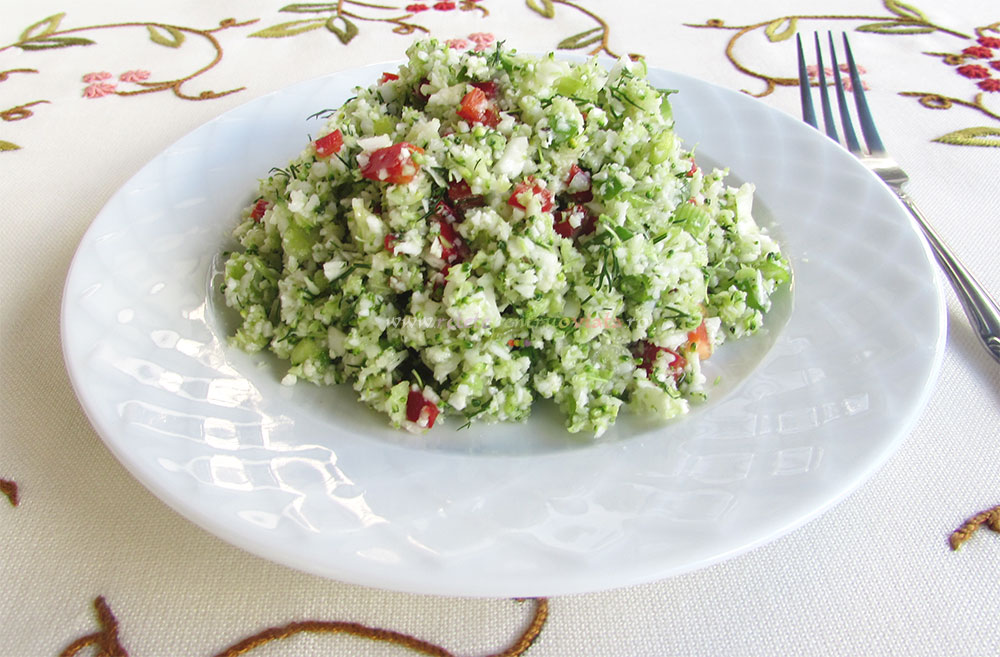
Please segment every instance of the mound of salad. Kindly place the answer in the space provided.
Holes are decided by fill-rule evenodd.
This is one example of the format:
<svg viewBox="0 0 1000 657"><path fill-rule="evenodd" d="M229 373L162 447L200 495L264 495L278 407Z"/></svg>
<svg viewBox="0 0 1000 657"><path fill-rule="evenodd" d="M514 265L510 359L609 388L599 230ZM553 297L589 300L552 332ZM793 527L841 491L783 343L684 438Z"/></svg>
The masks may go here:
<svg viewBox="0 0 1000 657"><path fill-rule="evenodd" d="M622 59L608 70L595 59L581 63L519 54L500 45L486 52L458 51L431 39L411 45L406 63L336 109L319 113L326 126L298 157L259 182L259 197L245 210L235 234L242 248L227 255L224 299L243 319L231 341L249 353L267 349L290 363L283 383L351 384L362 402L386 416L392 425L421 433L450 417L462 422L524 421L537 398L552 398L564 415L567 431L603 434L624 407L665 419L688 412L690 402L705 399L706 380L701 365L722 343L757 332L776 289L791 278L787 259L751 216L753 186L727 187L723 171L703 171L675 134L668 91L655 88L645 79L645 64Z"/></svg>

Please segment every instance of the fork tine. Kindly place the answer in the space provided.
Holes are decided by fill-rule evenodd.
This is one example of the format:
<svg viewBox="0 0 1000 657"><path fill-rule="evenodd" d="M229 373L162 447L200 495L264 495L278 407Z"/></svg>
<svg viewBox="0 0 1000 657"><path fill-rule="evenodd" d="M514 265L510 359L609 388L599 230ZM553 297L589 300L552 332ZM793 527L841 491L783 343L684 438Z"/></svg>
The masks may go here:
<svg viewBox="0 0 1000 657"><path fill-rule="evenodd" d="M803 121L815 128L818 128L811 92L811 86L805 61L804 53L800 35L797 32L796 36L798 60L798 70L800 94Z"/></svg>
<svg viewBox="0 0 1000 657"><path fill-rule="evenodd" d="M874 121L868 106L863 87L846 33L842 34L853 90L860 126L870 154L882 156L886 154L884 146L876 129Z"/></svg>
<svg viewBox="0 0 1000 657"><path fill-rule="evenodd" d="M826 134L833 140L839 143L839 137L836 128L825 77L824 66L818 33L814 33L815 47L818 69L818 74L821 103Z"/></svg>
<svg viewBox="0 0 1000 657"><path fill-rule="evenodd" d="M844 134L847 147L850 152L856 155L861 154L861 148L858 142L857 137L852 125L844 88L841 77L832 35L832 32L828 32L828 40L832 67L839 112L841 117L841 124Z"/></svg>

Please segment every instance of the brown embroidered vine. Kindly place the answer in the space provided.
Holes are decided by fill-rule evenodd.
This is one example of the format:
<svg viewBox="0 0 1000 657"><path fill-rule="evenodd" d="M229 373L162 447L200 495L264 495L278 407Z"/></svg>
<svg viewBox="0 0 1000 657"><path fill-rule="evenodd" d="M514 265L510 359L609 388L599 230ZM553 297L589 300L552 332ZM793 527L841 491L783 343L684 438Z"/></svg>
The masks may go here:
<svg viewBox="0 0 1000 657"><path fill-rule="evenodd" d="M912 6L895 0L882 0L890 15L787 15L748 25L726 25L722 19L712 18L701 24L684 24L693 28L733 30L737 31L727 42L725 54L730 63L741 73L764 82L766 86L761 93L755 94L744 88L743 92L760 98L773 93L777 86L798 86L798 78L776 76L751 69L737 58L735 51L738 41L751 32L762 29L769 42L783 41L793 36L798 30L799 22L808 20L841 21L870 21L856 27L855 31L895 35L901 35L940 32L968 40L968 35L934 24L924 13Z"/></svg>
<svg viewBox="0 0 1000 657"><path fill-rule="evenodd" d="M963 525L953 532L949 537L949 544L952 550L956 550L972 536L979 528L985 524L988 528L996 532L1000 532L1000 504L977 514L966 520Z"/></svg>
<svg viewBox="0 0 1000 657"><path fill-rule="evenodd" d="M118 622L102 595L94 600L94 605L98 618L100 631L78 638L61 652L59 657L72 657L77 654L83 649L91 645L97 645L98 649L96 653L97 657L129 657L127 652L121 644L118 638Z"/></svg>
<svg viewBox="0 0 1000 657"><path fill-rule="evenodd" d="M453 653L442 647L403 633L342 621L302 621L267 629L244 639L216 654L215 657L239 657L265 644L304 632L327 634L346 634L395 644L416 652L435 657L456 657ZM96 644L99 657L130 657L118 638L118 621L101 595L93 602L98 617L99 631L84 636L74 641L61 652L59 657L73 657L86 647ZM544 598L533 599L536 605L533 617L525 631L507 648L487 657L517 657L529 649L539 635L548 617L548 600Z"/></svg>
<svg viewBox="0 0 1000 657"><path fill-rule="evenodd" d="M610 27L604 19L588 9L568 0L526 0L526 4L529 8L545 18L555 19L555 4L563 5L578 11L597 23L596 27L578 33L565 38L556 45L557 49L566 50L580 50L593 46L588 55L597 55L602 53L617 59L619 55L610 49L609 43L610 33ZM632 52L628 56L634 61L644 58L641 54Z"/></svg>
<svg viewBox="0 0 1000 657"><path fill-rule="evenodd" d="M51 102L47 100L37 100L31 102L19 105L0 112L0 119L7 122L23 120L33 116L33 112L27 108L43 103L47 104Z"/></svg>
<svg viewBox="0 0 1000 657"><path fill-rule="evenodd" d="M0 48L0 53L15 48L26 52L95 45L94 41L88 38L68 35L91 31L117 28L138 27L146 28L150 40L165 47L178 48L186 41L187 34L205 39L215 51L215 55L209 63L189 75L173 80L136 82L143 88L131 91L116 91L116 95L127 96L171 90L176 97L187 100L204 100L218 98L246 89L242 87L220 92L205 90L194 96L183 91L183 85L213 68L222 60L223 49L214 35L219 31L235 27L240 27L255 23L258 19L240 22L232 18L223 19L216 28L201 29L155 22L132 22L95 25L59 30L66 13L59 13L48 17L27 27L16 42Z"/></svg>
<svg viewBox="0 0 1000 657"><path fill-rule="evenodd" d="M0 493L3 493L8 499L11 505L15 507L19 505L19 500L18 487L16 483L12 481L4 479L0 479Z"/></svg>
<svg viewBox="0 0 1000 657"><path fill-rule="evenodd" d="M37 69L23 68L16 69L11 69L3 71L0 71L0 83L8 80L11 73L33 73L37 74L39 72Z"/></svg>

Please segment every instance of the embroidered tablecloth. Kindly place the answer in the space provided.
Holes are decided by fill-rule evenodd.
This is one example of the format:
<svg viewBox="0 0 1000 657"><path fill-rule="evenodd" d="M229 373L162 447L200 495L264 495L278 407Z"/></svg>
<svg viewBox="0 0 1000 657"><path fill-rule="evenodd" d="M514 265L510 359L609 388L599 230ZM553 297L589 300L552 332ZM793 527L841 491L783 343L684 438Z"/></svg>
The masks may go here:
<svg viewBox="0 0 1000 657"><path fill-rule="evenodd" d="M210 535L168 509L125 471L99 440L73 395L59 349L60 293L72 254L87 227L110 196L146 162L187 132L230 108L299 80L400 57L411 40L430 35L459 48L487 48L499 39L525 52L566 51L633 57L758 97L776 109L799 114L793 35L827 29L850 33L883 137L912 177L910 191L951 246L994 296L1000 294L1000 11L993 0L954 3L884 0L665 3L597 0L464 0L405 4L388 0L290 4L283 0L64 3L38 0L5 5L0 26L0 213L5 257L0 281L3 396L0 433L0 652L6 655L294 655L503 654L558 655L1000 655L1000 533L1000 452L1000 369L979 347L952 291L947 290L949 330L941 375L921 420L897 454L862 489L818 519L770 544L699 572L629 588L535 601L437 598L381 591L312 577L250 555Z"/></svg>

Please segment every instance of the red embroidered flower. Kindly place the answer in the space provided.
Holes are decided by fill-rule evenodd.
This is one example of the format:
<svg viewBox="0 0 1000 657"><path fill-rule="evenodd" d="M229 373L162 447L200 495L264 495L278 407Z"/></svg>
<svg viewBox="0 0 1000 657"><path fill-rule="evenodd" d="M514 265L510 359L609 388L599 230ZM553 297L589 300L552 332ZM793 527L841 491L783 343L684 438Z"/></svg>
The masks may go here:
<svg viewBox="0 0 1000 657"><path fill-rule="evenodd" d="M818 81L819 75L819 71L817 65L808 65L806 70L811 81ZM832 86L836 83L833 77L833 71L831 67L824 67L824 71L827 82L827 86ZM849 92L853 91L853 84L849 76L840 76L845 90ZM840 64L838 68L843 72L849 72L849 66L846 64ZM862 66L858 65L857 67L859 74L864 74L868 71ZM866 81L862 80L862 88L869 91L870 87Z"/></svg>
<svg viewBox="0 0 1000 657"><path fill-rule="evenodd" d="M86 87L83 92L84 97L89 98L99 98L114 93L117 85L101 82L94 82Z"/></svg>
<svg viewBox="0 0 1000 657"><path fill-rule="evenodd" d="M971 46L962 50L962 53L968 56L976 58L990 58L993 54L990 48L982 46Z"/></svg>
<svg viewBox="0 0 1000 657"><path fill-rule="evenodd" d="M434 4L433 7L435 10L442 11L448 11L456 9L456 3L451 1L442 1Z"/></svg>
<svg viewBox="0 0 1000 657"><path fill-rule="evenodd" d="M150 72L145 70L130 70L123 73L119 76L119 80L126 82L133 82L133 83L145 81L151 76Z"/></svg>
<svg viewBox="0 0 1000 657"><path fill-rule="evenodd" d="M990 72L986 67L978 65L965 65L957 68L957 72L968 78L975 79L990 78Z"/></svg>
<svg viewBox="0 0 1000 657"><path fill-rule="evenodd" d="M993 69L1000 70L1000 59L996 60L992 60L990 63Z"/></svg>
<svg viewBox="0 0 1000 657"><path fill-rule="evenodd" d="M989 78L980 81L977 85L981 90L991 92L1000 92L1000 79L994 78Z"/></svg>
<svg viewBox="0 0 1000 657"><path fill-rule="evenodd" d="M405 10L412 13L416 13L428 10L430 8L426 4L422 4L416 3L418 4L411 4L406 6Z"/></svg>
<svg viewBox="0 0 1000 657"><path fill-rule="evenodd" d="M100 82L111 78L112 74L108 72L104 71L98 72L93 72L85 74L82 78L83 82L91 83Z"/></svg>
<svg viewBox="0 0 1000 657"><path fill-rule="evenodd" d="M981 36L977 40L980 45L989 48L1000 48L1000 38Z"/></svg>
<svg viewBox="0 0 1000 657"><path fill-rule="evenodd" d="M446 41L446 45L450 48L461 50L466 49L470 47L470 43L466 39L462 38L454 38Z"/></svg>

